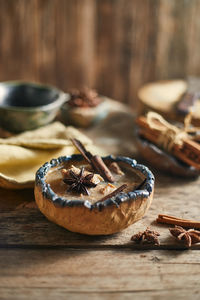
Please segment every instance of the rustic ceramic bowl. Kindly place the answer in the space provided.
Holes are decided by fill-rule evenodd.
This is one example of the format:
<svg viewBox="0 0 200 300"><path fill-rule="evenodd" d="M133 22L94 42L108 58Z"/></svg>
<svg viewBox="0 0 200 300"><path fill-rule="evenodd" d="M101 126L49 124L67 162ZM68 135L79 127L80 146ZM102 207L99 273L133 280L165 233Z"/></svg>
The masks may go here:
<svg viewBox="0 0 200 300"><path fill-rule="evenodd" d="M99 201L93 204L89 201L65 199L57 195L46 181L46 175L50 172L53 167L62 167L63 164L69 161L78 162L84 162L82 155L73 155L71 156L66 156L51 160L49 163L45 163L36 173L35 193L35 199L38 206L42 213L50 220L71 231L91 235L109 235L120 231L139 220L142 218L148 209L153 199L154 183L154 177L151 171L146 167L137 163L135 160L125 157L116 157L108 156L103 158L104 162L115 162L122 163L141 173L141 176L146 178L144 185L138 190L131 191L127 193L122 192L111 198L101 202Z"/></svg>
<svg viewBox="0 0 200 300"><path fill-rule="evenodd" d="M200 173L197 169L182 162L171 155L170 155L159 148L155 145L145 139L141 138L142 137L137 136L136 143L138 150L138 151L145 161L153 167L165 173L181 177L190 178L194 178L200 175Z"/></svg>
<svg viewBox="0 0 200 300"><path fill-rule="evenodd" d="M45 125L51 122L55 117L58 111L63 104L63 103L67 101L68 95L58 89L54 87L45 85L27 82L15 81L8 82L0 82L0 126L10 131L15 132L20 132L37 128L37 127Z"/></svg>

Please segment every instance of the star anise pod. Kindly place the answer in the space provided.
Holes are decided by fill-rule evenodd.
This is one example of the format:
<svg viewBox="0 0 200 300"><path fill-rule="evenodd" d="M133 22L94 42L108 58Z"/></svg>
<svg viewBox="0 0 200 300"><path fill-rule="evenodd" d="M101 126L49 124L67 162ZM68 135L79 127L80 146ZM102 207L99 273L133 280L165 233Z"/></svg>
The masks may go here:
<svg viewBox="0 0 200 300"><path fill-rule="evenodd" d="M186 230L180 226L176 226L173 228L169 228L170 233L178 240L180 241L184 241L184 242L187 247L191 247L191 245L196 243L200 243L200 231L192 229Z"/></svg>
<svg viewBox="0 0 200 300"><path fill-rule="evenodd" d="M131 240L137 243L142 243L146 242L156 245L160 245L160 243L158 237L159 236L161 235L158 232L151 230L147 227L145 231L143 232L139 232L131 237Z"/></svg>
<svg viewBox="0 0 200 300"><path fill-rule="evenodd" d="M68 185L70 185L67 191L74 191L81 194L81 193L85 195L89 195L89 192L87 188L92 188L96 187L97 184L96 184L91 181L94 175L93 173L84 176L84 167L82 167L79 174L78 175L76 174L71 170L69 172L70 178L64 178L63 181Z"/></svg>

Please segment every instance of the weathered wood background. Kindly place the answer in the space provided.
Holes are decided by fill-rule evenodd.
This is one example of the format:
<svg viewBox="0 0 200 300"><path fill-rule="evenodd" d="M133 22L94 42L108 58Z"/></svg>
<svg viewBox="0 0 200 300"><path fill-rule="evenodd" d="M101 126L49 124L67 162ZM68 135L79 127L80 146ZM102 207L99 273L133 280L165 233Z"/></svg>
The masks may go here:
<svg viewBox="0 0 200 300"><path fill-rule="evenodd" d="M188 74L200 75L200 0L194 0L100 0L0 0L0 81L15 79L22 79L39 81L56 85L66 91L70 88L85 85L97 88L102 93L134 106L136 102L136 91L144 82L160 79L183 77Z"/></svg>

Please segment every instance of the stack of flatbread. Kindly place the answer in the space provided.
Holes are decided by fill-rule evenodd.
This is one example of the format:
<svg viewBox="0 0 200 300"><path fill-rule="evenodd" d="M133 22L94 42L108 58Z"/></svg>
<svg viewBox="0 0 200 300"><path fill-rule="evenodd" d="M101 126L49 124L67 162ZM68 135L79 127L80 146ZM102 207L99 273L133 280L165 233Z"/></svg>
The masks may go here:
<svg viewBox="0 0 200 300"><path fill-rule="evenodd" d="M59 122L55 122L51 124L35 130L25 132L21 134L12 137L0 139L0 187L15 189L34 187L35 174L41 165L53 158L57 158L61 156L69 155L77 153L77 151L69 139L74 138L78 139L86 146L88 150L95 154L104 155L103 151L99 149L92 144L92 141L78 130L70 126L68 128Z"/></svg>

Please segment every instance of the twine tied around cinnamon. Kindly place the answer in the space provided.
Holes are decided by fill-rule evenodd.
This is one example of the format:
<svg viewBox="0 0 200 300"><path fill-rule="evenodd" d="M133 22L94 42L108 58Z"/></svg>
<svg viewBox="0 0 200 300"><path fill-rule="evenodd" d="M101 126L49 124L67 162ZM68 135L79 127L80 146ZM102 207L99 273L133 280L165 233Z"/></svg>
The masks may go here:
<svg viewBox="0 0 200 300"><path fill-rule="evenodd" d="M160 133L158 140L158 145L162 147L165 150L169 152L171 151L174 145L174 144L182 146L184 139L191 139L191 138L188 134L191 130L190 131L190 126L192 117L192 113L190 112L185 118L184 122L184 126L183 128L179 128L171 124L165 120L162 116L155 112L148 112L147 115L147 122L150 128L154 129L159 131ZM193 127L192 133L200 129L194 128Z"/></svg>

